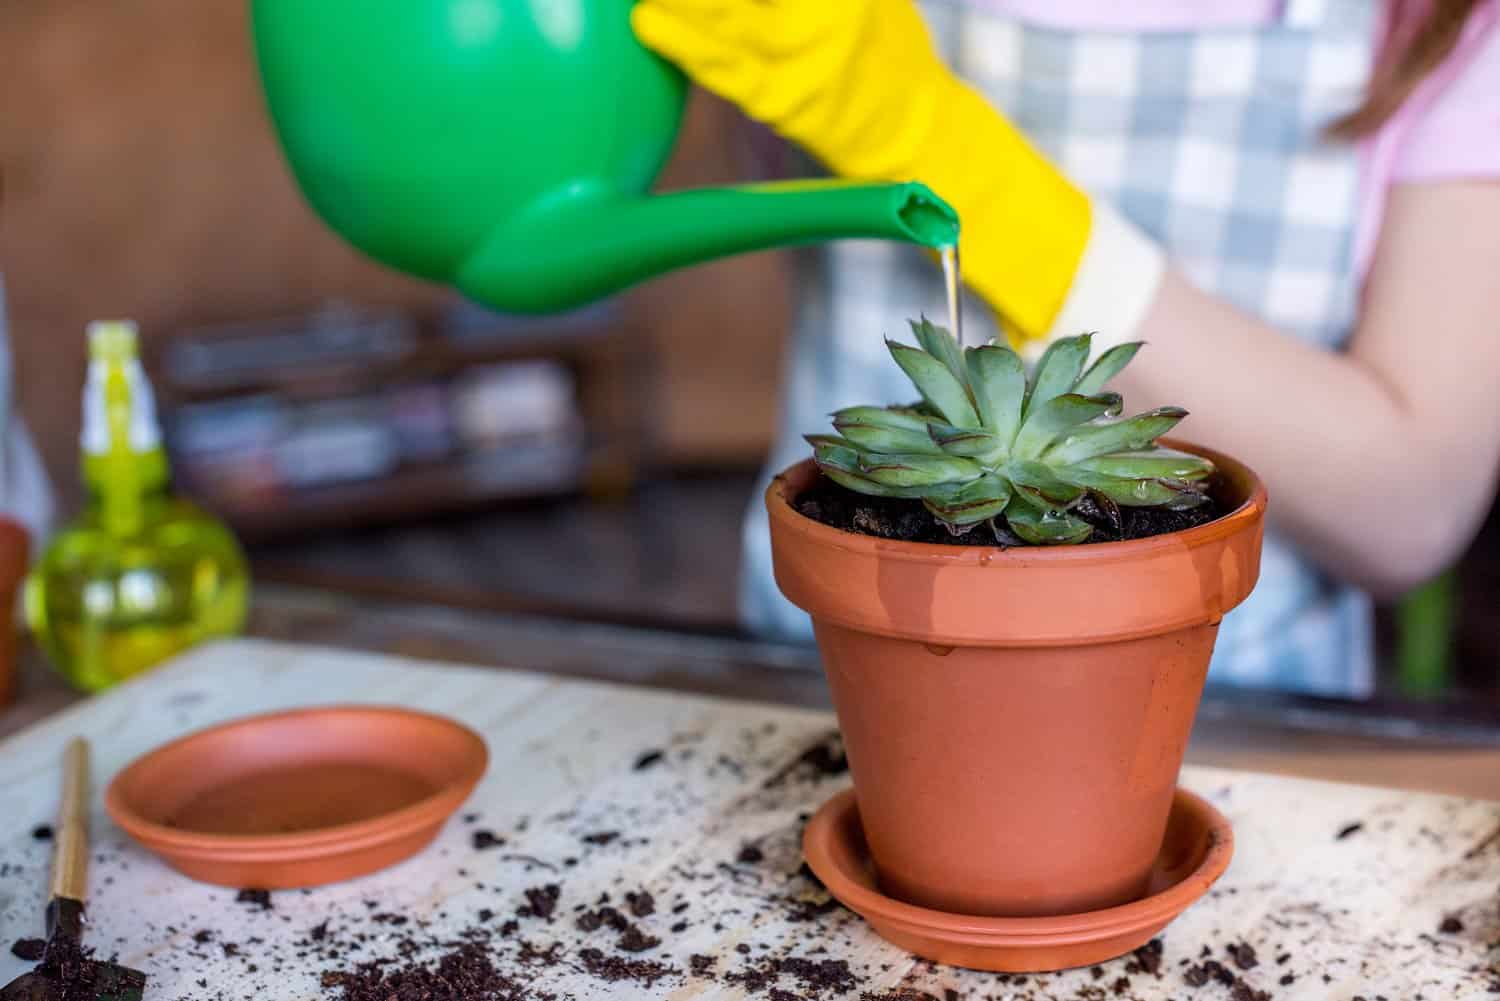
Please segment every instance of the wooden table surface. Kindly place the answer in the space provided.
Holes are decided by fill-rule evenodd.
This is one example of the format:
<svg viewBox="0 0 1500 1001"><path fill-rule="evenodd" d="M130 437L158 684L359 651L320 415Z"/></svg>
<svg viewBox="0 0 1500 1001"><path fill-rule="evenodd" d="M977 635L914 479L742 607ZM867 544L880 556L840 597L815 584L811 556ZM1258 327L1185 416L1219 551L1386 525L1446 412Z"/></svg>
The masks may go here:
<svg viewBox="0 0 1500 1001"><path fill-rule="evenodd" d="M803 649L626 625L551 619L530 614L532 610L378 599L319 589L258 584L250 631L253 636L490 667L516 666L560 676L615 681L650 687L826 709L830 701L814 654ZM1187 758L1193 763L1500 800L1500 722L1434 707L1422 721L1404 716L1423 707L1399 707L1391 712L1372 713L1356 707L1311 711L1294 699L1251 704L1210 693L1201 709ZM0 737L75 702L80 697L60 683L33 648L23 660L20 702L0 712Z"/></svg>
<svg viewBox="0 0 1500 1001"><path fill-rule="evenodd" d="M96 810L91 906L93 943L151 974L154 999L337 998L322 976L364 961L428 956L475 937L530 998L662 997L871 998L965 998L1024 1001L1188 998L1355 999L1480 998L1500 989L1492 951L1500 930L1495 888L1500 872L1500 803L1191 767L1182 781L1214 802L1236 825L1236 861L1215 890L1163 933L1160 966L1127 957L1092 970L1019 978L934 967L883 943L800 874L799 834L805 816L848 782L803 761L809 748L834 746L833 718L825 712L485 668L457 667L354 651L245 640L204 646L146 677L45 719L0 744L0 943L38 932L48 846L28 833L55 810L61 748L73 734L92 738L99 786L127 760L171 737L221 719L287 706L354 700L419 707L457 717L485 735L492 768L464 811L423 854L386 872L334 887L272 894L269 910L236 901L235 891L191 883L134 846ZM577 914L642 891L652 894L652 913L627 917L653 945L623 953L616 930L577 928ZM1215 983L1194 989L1185 973L1210 957L1245 985L1243 995ZM506 840L500 847L475 848L478 829ZM23 966L7 955L0 963L0 983ZM542 917L550 886L556 885L556 914Z"/></svg>

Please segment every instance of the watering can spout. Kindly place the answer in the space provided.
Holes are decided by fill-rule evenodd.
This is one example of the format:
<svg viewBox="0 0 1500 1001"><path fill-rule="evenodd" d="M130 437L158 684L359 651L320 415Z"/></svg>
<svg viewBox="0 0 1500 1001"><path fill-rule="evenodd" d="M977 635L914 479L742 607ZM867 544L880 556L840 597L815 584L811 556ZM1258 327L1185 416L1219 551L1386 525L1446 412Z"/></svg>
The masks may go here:
<svg viewBox="0 0 1500 1001"><path fill-rule="evenodd" d="M959 219L951 208L921 183L866 184L839 180L815 180L690 190L652 196L560 199L547 210L530 212L489 236L459 268L455 282L464 293L485 304L511 312L545 313L579 306L653 276L691 264L738 253L841 238L873 238L904 241L935 248L957 244Z"/></svg>

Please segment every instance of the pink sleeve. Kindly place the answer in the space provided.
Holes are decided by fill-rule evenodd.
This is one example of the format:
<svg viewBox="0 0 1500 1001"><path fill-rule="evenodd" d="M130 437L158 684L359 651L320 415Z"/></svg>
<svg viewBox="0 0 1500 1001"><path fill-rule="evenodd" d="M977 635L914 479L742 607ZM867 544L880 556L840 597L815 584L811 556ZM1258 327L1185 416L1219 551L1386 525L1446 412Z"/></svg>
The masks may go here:
<svg viewBox="0 0 1500 1001"><path fill-rule="evenodd" d="M1393 160L1390 178L1393 183L1500 177L1500 30L1497 3L1482 3L1471 16L1471 22L1452 56L1418 89L1431 91L1430 101L1412 100L1396 117L1409 110L1412 115Z"/></svg>
<svg viewBox="0 0 1500 1001"><path fill-rule="evenodd" d="M1500 177L1500 23L1500 0L1487 0L1474 10L1452 55L1430 76L1421 82L1404 104L1378 131L1360 144L1366 183L1362 185L1354 239L1354 261L1358 274L1367 277L1381 228L1388 188L1397 183Z"/></svg>

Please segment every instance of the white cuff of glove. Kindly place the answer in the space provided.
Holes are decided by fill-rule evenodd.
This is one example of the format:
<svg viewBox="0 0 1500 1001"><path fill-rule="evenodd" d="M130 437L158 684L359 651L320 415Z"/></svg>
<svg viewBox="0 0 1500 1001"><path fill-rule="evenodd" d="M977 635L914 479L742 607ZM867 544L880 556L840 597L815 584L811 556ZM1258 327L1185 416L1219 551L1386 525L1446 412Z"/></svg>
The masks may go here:
<svg viewBox="0 0 1500 1001"><path fill-rule="evenodd" d="M1095 356L1113 346L1137 339L1137 332L1155 298L1167 268L1162 249L1133 224L1104 202L1091 198L1091 223L1089 236L1067 296L1046 336L1024 344L1022 355L1030 362L1038 358L1048 345L1061 338L1093 331L1093 348Z"/></svg>

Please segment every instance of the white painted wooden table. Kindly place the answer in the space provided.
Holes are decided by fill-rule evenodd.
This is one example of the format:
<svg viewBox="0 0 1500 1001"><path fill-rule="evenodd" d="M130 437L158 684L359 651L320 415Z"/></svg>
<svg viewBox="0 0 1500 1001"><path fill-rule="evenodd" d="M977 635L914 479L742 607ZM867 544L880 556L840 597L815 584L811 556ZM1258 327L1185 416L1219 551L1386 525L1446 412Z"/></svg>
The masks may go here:
<svg viewBox="0 0 1500 1001"><path fill-rule="evenodd" d="M1078 1001L1100 998L1229 998L1228 988L1185 984L1181 967L1207 947L1227 966L1226 945L1253 944L1260 964L1241 976L1276 999L1478 999L1500 994L1495 945L1500 938L1500 804L1207 769L1186 769L1183 784L1209 797L1234 821L1237 843L1234 864L1214 892L1165 931L1162 975L1128 971L1126 959L1089 971L1018 978L933 967L881 942L847 911L816 907L827 898L798 873L801 820L848 781L788 766L833 729L827 714L245 639L202 648L149 676L46 720L0 745L0 943L38 934L49 846L29 834L55 812L61 749L67 738L80 733L94 741L96 787L132 758L164 740L220 720L281 707L342 702L399 704L448 714L478 729L490 744L492 768L468 807L477 820L455 819L431 848L411 861L363 880L306 892L276 892L270 912L234 902L234 891L189 882L137 848L96 809L90 941L152 975L148 998L308 998L337 995L319 984L322 970L347 965L294 956L320 921L346 938L373 913L402 914L440 936L472 925L483 908L497 925L524 903L523 889L554 882L562 887L556 920L523 919L497 951L560 944L561 964L534 971L534 988L561 997L740 997L746 990L721 976L784 955L848 961L860 983L847 996L906 988L944 997ZM600 981L575 961L586 946L614 952L610 934L575 930L573 907L640 888L653 892L658 912L636 922L664 944L637 956L682 970L653 984ZM403 929L377 923L352 961L389 955ZM505 847L476 852L470 837L480 827L507 838ZM238 956L192 940L200 928L240 946ZM715 979L689 974L691 954L717 957ZM795 997L837 999L786 978L778 985ZM636 771L637 757L656 748L666 753L659 765ZM0 952L0 984L25 966ZM764 852L758 863L736 861L746 842ZM582 840L602 830L622 833L604 846ZM798 910L823 911L810 920L792 920ZM1451 916L1463 930L1438 931Z"/></svg>

